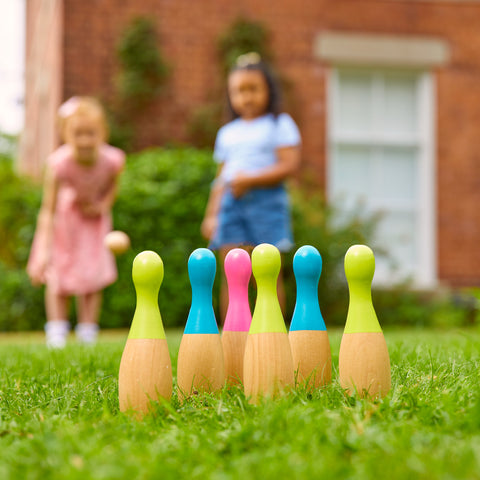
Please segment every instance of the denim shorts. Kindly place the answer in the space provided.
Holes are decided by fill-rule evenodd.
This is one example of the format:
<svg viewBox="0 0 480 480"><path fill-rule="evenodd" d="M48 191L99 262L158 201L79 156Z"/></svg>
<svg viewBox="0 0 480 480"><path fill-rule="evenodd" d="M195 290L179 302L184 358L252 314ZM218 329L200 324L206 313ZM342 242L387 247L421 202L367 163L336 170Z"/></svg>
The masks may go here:
<svg viewBox="0 0 480 480"><path fill-rule="evenodd" d="M291 249L293 245L290 217L288 196L284 186L280 185L275 187L252 189L240 198L234 198L229 189L224 193L220 208L217 231L210 244L210 248L215 249L228 245L244 245L255 246L262 243L269 243L276 246L280 251L285 252Z"/></svg>

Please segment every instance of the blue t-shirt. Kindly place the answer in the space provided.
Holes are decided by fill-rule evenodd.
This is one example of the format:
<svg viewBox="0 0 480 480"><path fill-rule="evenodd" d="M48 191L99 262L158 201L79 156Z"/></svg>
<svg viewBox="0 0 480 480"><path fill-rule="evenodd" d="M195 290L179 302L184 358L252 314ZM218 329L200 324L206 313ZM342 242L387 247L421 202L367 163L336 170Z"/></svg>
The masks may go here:
<svg viewBox="0 0 480 480"><path fill-rule="evenodd" d="M251 120L246 120L238 118L221 127L217 134L214 151L214 159L219 163L224 163L221 178L228 183L239 172L254 173L272 165L276 163L276 149L284 147L300 145L301 139L298 127L290 116L285 113L275 116L270 113Z"/></svg>

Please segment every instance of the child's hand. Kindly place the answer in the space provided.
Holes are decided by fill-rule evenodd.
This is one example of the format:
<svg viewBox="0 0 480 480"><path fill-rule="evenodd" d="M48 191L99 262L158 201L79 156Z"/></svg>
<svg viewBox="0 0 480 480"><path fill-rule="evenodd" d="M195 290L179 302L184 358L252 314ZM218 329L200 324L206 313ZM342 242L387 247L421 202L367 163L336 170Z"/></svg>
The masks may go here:
<svg viewBox="0 0 480 480"><path fill-rule="evenodd" d="M230 181L230 188L232 193L235 198L238 198L244 195L253 185L252 178L254 178L250 175L240 172Z"/></svg>
<svg viewBox="0 0 480 480"><path fill-rule="evenodd" d="M34 263L28 266L27 273L33 285L36 286L46 283L46 279L45 274L47 267L49 259L48 254L45 252L39 253L38 256Z"/></svg>
<svg viewBox="0 0 480 480"><path fill-rule="evenodd" d="M82 214L87 217L97 217L103 214L104 210L102 204L98 203L83 202L79 204L79 206Z"/></svg>
<svg viewBox="0 0 480 480"><path fill-rule="evenodd" d="M218 222L217 217L216 215L213 215L205 217L201 225L201 232L204 238L208 240L210 240L214 235L217 228Z"/></svg>

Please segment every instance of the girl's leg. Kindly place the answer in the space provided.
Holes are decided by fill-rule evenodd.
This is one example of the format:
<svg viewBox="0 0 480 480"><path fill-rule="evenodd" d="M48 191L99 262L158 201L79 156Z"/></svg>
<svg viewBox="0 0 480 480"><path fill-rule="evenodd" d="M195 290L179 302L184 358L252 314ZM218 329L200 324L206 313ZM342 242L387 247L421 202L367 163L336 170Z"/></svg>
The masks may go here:
<svg viewBox="0 0 480 480"><path fill-rule="evenodd" d="M77 307L78 323L75 330L78 339L82 342L91 344L96 342L99 328L98 325L98 321L102 300L102 292L94 292L77 296Z"/></svg>
<svg viewBox="0 0 480 480"><path fill-rule="evenodd" d="M68 320L68 298L69 297L55 293L47 284L45 291L45 305L47 317L47 321L45 325L46 339L47 346L54 348L63 348L65 345L70 326Z"/></svg>

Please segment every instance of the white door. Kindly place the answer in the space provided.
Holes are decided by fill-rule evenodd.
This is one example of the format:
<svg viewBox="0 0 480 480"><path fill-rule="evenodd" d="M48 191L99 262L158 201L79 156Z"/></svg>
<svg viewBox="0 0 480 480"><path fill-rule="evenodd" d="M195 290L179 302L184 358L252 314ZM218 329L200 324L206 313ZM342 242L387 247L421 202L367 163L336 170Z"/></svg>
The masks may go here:
<svg viewBox="0 0 480 480"><path fill-rule="evenodd" d="M375 282L379 284L389 284L409 278L418 286L432 286L435 282L435 250L433 128L433 80L429 74L407 71L352 69L333 70L330 80L329 101L329 115L328 198L345 211L352 211L360 206L366 214L380 212L381 217L375 243L387 251L388 255L384 257L377 255Z"/></svg>

